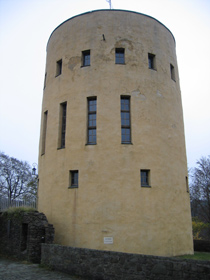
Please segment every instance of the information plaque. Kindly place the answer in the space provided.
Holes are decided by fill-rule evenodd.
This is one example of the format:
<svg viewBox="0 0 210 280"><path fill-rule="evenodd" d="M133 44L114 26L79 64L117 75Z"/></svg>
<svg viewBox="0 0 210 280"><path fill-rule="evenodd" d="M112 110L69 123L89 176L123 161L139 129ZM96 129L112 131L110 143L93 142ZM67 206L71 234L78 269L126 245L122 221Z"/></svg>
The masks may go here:
<svg viewBox="0 0 210 280"><path fill-rule="evenodd" d="M113 244L113 237L104 237L104 244Z"/></svg>

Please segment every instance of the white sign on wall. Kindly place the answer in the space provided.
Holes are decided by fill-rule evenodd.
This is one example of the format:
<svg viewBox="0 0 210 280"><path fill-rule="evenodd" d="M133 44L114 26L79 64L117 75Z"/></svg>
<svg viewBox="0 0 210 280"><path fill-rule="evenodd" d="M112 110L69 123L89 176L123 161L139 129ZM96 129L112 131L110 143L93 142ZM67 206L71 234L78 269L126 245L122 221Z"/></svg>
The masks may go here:
<svg viewBox="0 0 210 280"><path fill-rule="evenodd" d="M104 244L113 244L113 237L104 237Z"/></svg>

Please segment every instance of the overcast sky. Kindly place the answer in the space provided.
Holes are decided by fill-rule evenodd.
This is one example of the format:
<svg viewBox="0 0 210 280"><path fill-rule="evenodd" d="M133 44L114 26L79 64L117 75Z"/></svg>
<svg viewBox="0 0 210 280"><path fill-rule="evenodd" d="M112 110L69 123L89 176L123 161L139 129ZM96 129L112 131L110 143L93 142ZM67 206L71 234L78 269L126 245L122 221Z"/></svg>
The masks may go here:
<svg viewBox="0 0 210 280"><path fill-rule="evenodd" d="M104 0L0 0L0 130L0 150L21 160L25 160L32 164L38 161L38 152L44 76L45 72L46 50L46 45L52 31L61 23L72 16L93 10L109 8L109 4ZM194 167L199 157L210 155L210 0L112 0L112 8L117 9L122 9L134 11L149 15L157 19L170 29L176 40L176 48L183 105L188 167Z"/></svg>

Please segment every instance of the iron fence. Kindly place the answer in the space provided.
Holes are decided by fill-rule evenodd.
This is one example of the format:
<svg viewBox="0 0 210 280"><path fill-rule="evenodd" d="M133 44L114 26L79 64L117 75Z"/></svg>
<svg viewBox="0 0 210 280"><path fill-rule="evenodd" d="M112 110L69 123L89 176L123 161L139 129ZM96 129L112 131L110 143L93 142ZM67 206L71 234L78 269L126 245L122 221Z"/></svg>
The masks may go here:
<svg viewBox="0 0 210 280"><path fill-rule="evenodd" d="M37 201L35 200L17 200L9 201L8 199L0 198L0 211L3 212L1 211L6 211L7 209L11 207L15 208L20 207L27 207L35 209L37 209Z"/></svg>

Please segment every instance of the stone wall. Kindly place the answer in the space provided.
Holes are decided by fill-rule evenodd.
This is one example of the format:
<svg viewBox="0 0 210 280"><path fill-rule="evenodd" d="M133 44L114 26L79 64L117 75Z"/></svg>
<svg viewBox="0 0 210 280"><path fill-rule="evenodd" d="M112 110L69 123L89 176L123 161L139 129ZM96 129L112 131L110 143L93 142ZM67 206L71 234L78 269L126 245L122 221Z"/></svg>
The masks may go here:
<svg viewBox="0 0 210 280"><path fill-rule="evenodd" d="M39 263L41 259L41 243L52 243L54 239L54 230L53 226L49 224L45 215L36 211L24 212L26 211L21 211L17 210L11 213L7 212L0 214L0 253L11 256L21 259Z"/></svg>
<svg viewBox="0 0 210 280"><path fill-rule="evenodd" d="M55 269L61 271L74 275L85 277L92 280L130 280L128 279L137 280L150 280L154 279L159 280L182 280L186 279L195 280L205 280L210 279L210 262L206 261L182 260L174 258L160 257L125 253L106 251L101 251L88 249L68 247L57 245L42 244L42 263Z"/></svg>

